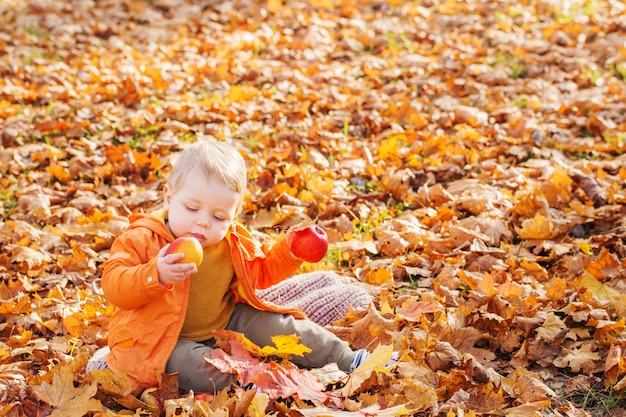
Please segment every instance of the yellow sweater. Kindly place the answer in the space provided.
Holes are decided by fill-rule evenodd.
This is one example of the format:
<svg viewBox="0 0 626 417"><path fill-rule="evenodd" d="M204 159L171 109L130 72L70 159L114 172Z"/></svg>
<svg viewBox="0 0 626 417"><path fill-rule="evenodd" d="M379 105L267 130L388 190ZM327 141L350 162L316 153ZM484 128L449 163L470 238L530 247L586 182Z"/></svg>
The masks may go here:
<svg viewBox="0 0 626 417"><path fill-rule="evenodd" d="M224 240L218 244L204 249L203 260L197 273L190 277L190 285L189 302L180 338L199 342L210 339L212 330L225 328L231 316L234 306L234 295L232 289L237 285L228 241Z"/></svg>

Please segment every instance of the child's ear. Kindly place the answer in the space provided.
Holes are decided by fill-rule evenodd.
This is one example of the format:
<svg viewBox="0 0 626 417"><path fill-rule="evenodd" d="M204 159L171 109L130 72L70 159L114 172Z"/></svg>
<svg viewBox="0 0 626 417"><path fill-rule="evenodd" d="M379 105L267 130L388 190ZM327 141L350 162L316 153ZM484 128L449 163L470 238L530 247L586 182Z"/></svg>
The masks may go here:
<svg viewBox="0 0 626 417"><path fill-rule="evenodd" d="M168 185L169 184L165 184L163 188L164 204L165 207L169 206L171 199L171 191Z"/></svg>

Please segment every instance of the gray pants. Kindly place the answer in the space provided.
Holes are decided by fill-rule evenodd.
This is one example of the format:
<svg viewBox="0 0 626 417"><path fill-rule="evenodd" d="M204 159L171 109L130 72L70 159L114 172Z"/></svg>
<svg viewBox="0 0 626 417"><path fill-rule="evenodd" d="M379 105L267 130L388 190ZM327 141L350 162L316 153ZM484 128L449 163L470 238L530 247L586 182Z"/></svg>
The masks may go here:
<svg viewBox="0 0 626 417"><path fill-rule="evenodd" d="M290 335L295 334L300 337L300 343L310 348L311 352L302 356L292 356L291 361L298 366L306 368L318 368L330 363L336 363L339 369L348 371L355 354L347 342L342 340L326 329L309 320L296 319L290 315L286 315L270 312L257 310L246 304L237 304L226 329L242 333L251 341L261 347L268 345L273 346L271 338L278 335ZM204 342L197 342L186 340L179 340L165 367L167 373L179 372L179 386L182 390L198 392L216 392L236 382L236 375L223 373L203 359L203 355L210 358L214 343L214 339Z"/></svg>

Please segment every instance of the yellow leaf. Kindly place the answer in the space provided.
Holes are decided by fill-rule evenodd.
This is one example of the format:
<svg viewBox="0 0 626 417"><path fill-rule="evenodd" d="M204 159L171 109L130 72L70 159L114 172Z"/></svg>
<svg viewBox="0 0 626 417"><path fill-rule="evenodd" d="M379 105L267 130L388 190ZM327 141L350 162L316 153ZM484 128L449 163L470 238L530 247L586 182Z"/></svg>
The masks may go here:
<svg viewBox="0 0 626 417"><path fill-rule="evenodd" d="M268 346L263 347L261 351L264 356L276 356L282 358L287 358L292 355L302 356L306 353L311 352L311 349L306 346L299 343L300 336L295 335L283 335L273 336L272 340L276 347Z"/></svg>
<svg viewBox="0 0 626 417"><path fill-rule="evenodd" d="M546 200L544 196L539 196L534 192L523 196L515 206L512 210L513 213L518 215L522 217L530 217L534 215L542 210L545 211L548 205Z"/></svg>
<svg viewBox="0 0 626 417"><path fill-rule="evenodd" d="M128 379L127 375L122 372L115 373L109 369L102 370L94 370L89 373L89 379L85 380L91 383L93 379L98 385L98 390L101 392L109 395L115 397L115 401L119 404L131 409L147 408L147 404L140 400L132 394L133 386L132 382Z"/></svg>
<svg viewBox="0 0 626 417"><path fill-rule="evenodd" d="M308 180L306 184L308 190L324 194L330 197L332 195L334 187L334 183L332 179L326 178L326 179L316 176Z"/></svg>
<svg viewBox="0 0 626 417"><path fill-rule="evenodd" d="M367 272L366 277L366 282L370 284L376 285L380 285L393 279L393 273L387 269L381 268L372 269Z"/></svg>
<svg viewBox="0 0 626 417"><path fill-rule="evenodd" d="M599 321L596 325L593 337L596 342L608 344L620 343L622 333L626 327L626 325L623 319L621 319L615 322L604 320Z"/></svg>
<svg viewBox="0 0 626 417"><path fill-rule="evenodd" d="M387 297L380 297L380 305L379 309L382 315L390 314L394 314L394 309L391 305Z"/></svg>
<svg viewBox="0 0 626 417"><path fill-rule="evenodd" d="M565 295L565 291L567 288L567 283L563 278L555 277L548 286L548 290L546 295L550 298L554 300L559 300L563 299Z"/></svg>
<svg viewBox="0 0 626 417"><path fill-rule="evenodd" d="M545 282L548 278L548 273L545 268L540 265L540 264L536 262L532 262L525 259L521 259L519 263L520 268L521 268L535 279L540 282Z"/></svg>
<svg viewBox="0 0 626 417"><path fill-rule="evenodd" d="M282 0L267 0L267 8L268 12L273 13L279 13L281 12L283 7L282 2Z"/></svg>
<svg viewBox="0 0 626 417"><path fill-rule="evenodd" d="M315 196L311 191L307 190L301 190L299 194L298 195L298 199L303 203L311 204L316 202L316 200Z"/></svg>
<svg viewBox="0 0 626 417"><path fill-rule="evenodd" d="M591 255L593 254L593 250L590 244L586 241L578 240L580 241L576 241L576 245L587 255Z"/></svg>
<svg viewBox="0 0 626 417"><path fill-rule="evenodd" d="M256 93L253 89L244 87L239 85L231 85L228 94L228 99L233 102L242 102L250 99L256 95Z"/></svg>
<svg viewBox="0 0 626 417"><path fill-rule="evenodd" d="M619 292L608 286L603 284L598 280L594 276L587 272L585 272L582 276L577 282L577 285L579 289L583 287L590 291L590 292L602 302L606 302L615 300L620 296Z"/></svg>
<svg viewBox="0 0 626 417"><path fill-rule="evenodd" d="M429 125L429 120L427 119L423 116L418 113L412 113L409 117L409 123L414 129L419 130L423 129L424 128Z"/></svg>
<svg viewBox="0 0 626 417"><path fill-rule="evenodd" d="M59 286L60 285L56 285L48 291L47 299L48 298L60 300L65 300L65 298Z"/></svg>
<svg viewBox="0 0 626 417"><path fill-rule="evenodd" d="M393 136L388 139L383 139L378 147L378 156L380 160L385 160L395 158L399 155L397 151L398 147L398 141L397 137Z"/></svg>
<svg viewBox="0 0 626 417"><path fill-rule="evenodd" d="M363 382L370 378L371 374L377 369L381 370L388 364L392 356L393 350L393 345L379 345L367 356L366 360L357 367L351 374L346 384L341 390L341 394L345 397L349 397L358 389L359 389Z"/></svg>
<svg viewBox="0 0 626 417"><path fill-rule="evenodd" d="M13 108L14 105L15 104L10 101L6 100L0 100L0 110L10 109Z"/></svg>
<svg viewBox="0 0 626 417"><path fill-rule="evenodd" d="M87 327L87 325L82 313L77 313L63 318L63 324L66 329L68 333L74 337L81 337L84 333Z"/></svg>
<svg viewBox="0 0 626 417"><path fill-rule="evenodd" d="M332 10L335 6L334 2L330 0L309 0L309 4L314 7L318 7L323 8L327 10Z"/></svg>
<svg viewBox="0 0 626 417"><path fill-rule="evenodd" d="M246 351L250 353L256 357L262 356L261 348L248 339L241 333L233 331L225 330L213 330L213 335L218 341L218 345L221 338L226 341L233 340L243 347Z"/></svg>
<svg viewBox="0 0 626 417"><path fill-rule="evenodd" d="M46 171L60 182L66 184L73 178L67 171L67 169L56 162L51 162L46 169Z"/></svg>
<svg viewBox="0 0 626 417"><path fill-rule="evenodd" d="M548 182L545 186L544 193L543 193L550 205L558 205L569 200L571 185L573 181L565 168L557 165L553 173Z"/></svg>

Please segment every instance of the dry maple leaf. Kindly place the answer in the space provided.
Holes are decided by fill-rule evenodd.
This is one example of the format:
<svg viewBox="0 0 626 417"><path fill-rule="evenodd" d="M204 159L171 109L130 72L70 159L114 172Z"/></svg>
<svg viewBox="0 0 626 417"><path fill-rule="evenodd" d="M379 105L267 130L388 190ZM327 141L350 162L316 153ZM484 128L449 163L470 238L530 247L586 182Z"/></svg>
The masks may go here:
<svg viewBox="0 0 626 417"><path fill-rule="evenodd" d="M581 370L587 374L590 374L595 371L599 360L601 359L600 355L596 352L591 351L593 346L592 343L585 343L579 348L570 349L570 352L566 355L555 359L554 363L556 366L564 368L569 367L571 371L577 373L581 371Z"/></svg>
<svg viewBox="0 0 626 417"><path fill-rule="evenodd" d="M442 341L437 341L435 344L434 349L427 354L425 360L429 367L434 371L442 370L446 371L453 367L458 366L461 362L461 358L458 352L450 343Z"/></svg>
<svg viewBox="0 0 626 417"><path fill-rule="evenodd" d="M505 390L511 394L515 398L520 399L523 403L539 401L556 397L556 393L543 382L541 380L539 376L525 369L521 368L516 370L502 380L502 384Z"/></svg>
<svg viewBox="0 0 626 417"><path fill-rule="evenodd" d="M545 321L541 324L543 325L536 329L537 336L542 338L548 342L552 342L557 338L561 336L566 327L565 323L557 316L552 312L547 314Z"/></svg>
<svg viewBox="0 0 626 417"><path fill-rule="evenodd" d="M121 373L115 374L108 368L103 370L94 370L88 373L84 382L91 383L96 383L100 394L99 398L106 404L108 403L102 397L111 397L117 403L124 406L129 409L147 408L148 406L136 397L132 392L133 386L125 374Z"/></svg>
<svg viewBox="0 0 626 417"><path fill-rule="evenodd" d="M7 250L11 257L11 262L23 265L24 272L39 267L40 267L50 262L52 259L50 255L40 249L34 249L27 246L22 246L9 244L4 246L4 249Z"/></svg>
<svg viewBox="0 0 626 417"><path fill-rule="evenodd" d="M422 316L429 313L435 313L444 311L444 306L436 300L418 300L411 298L404 301L397 312L399 318L411 321L419 322Z"/></svg>
<svg viewBox="0 0 626 417"><path fill-rule="evenodd" d="M599 254L586 266L585 271L590 274L598 280L602 282L618 274L622 267L617 254L610 252L606 247L602 247Z"/></svg>
<svg viewBox="0 0 626 417"><path fill-rule="evenodd" d="M604 364L604 375L605 377L604 384L607 388L615 384L619 378L626 374L626 360L622 356L622 347L615 344L611 344Z"/></svg>
<svg viewBox="0 0 626 417"><path fill-rule="evenodd" d="M593 304L601 305L612 304L620 300L620 293L611 287L601 282L592 275L586 272L574 282L579 290L587 290L592 295L596 302Z"/></svg>
<svg viewBox="0 0 626 417"><path fill-rule="evenodd" d="M341 338L350 342L354 349L367 347L375 343L389 344L391 339L390 333L397 331L399 327L399 323L394 319L384 318L380 311L374 308L368 308L366 311L360 312L358 316L350 317L350 320L336 321L330 330Z"/></svg>
<svg viewBox="0 0 626 417"><path fill-rule="evenodd" d="M402 390L400 400L404 402L404 407L414 413L436 408L438 399L437 394L437 385L432 383L427 384L413 377L402 379L403 391Z"/></svg>
<svg viewBox="0 0 626 417"><path fill-rule="evenodd" d="M74 380L72 371L69 366L63 366L59 372L54 374L52 384L45 382L38 386L33 386L32 389L37 398L53 407L50 417L81 417L90 412L100 412L105 410L99 400L93 398L97 391L97 384L93 383L76 387L74 385Z"/></svg>
<svg viewBox="0 0 626 417"><path fill-rule="evenodd" d="M549 239L554 239L562 233L562 229L558 227L557 223L551 218L537 213L533 218L523 220L520 227L516 228L516 232L521 239L526 240L532 240L536 239L540 240Z"/></svg>
<svg viewBox="0 0 626 417"><path fill-rule="evenodd" d="M606 192L605 190L598 180L593 177L578 170L572 169L568 172L572 179L585 193L589 199L593 202L596 207L607 204Z"/></svg>

